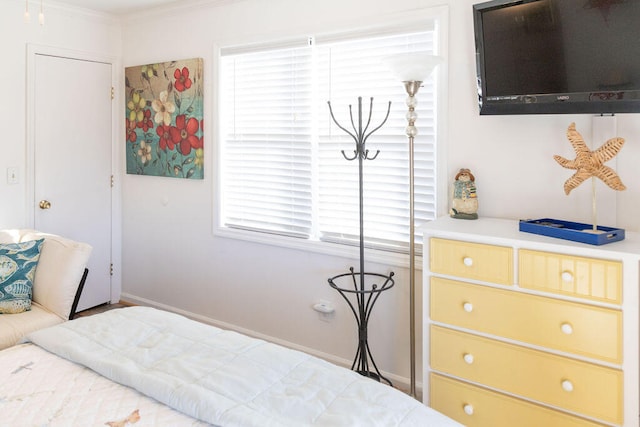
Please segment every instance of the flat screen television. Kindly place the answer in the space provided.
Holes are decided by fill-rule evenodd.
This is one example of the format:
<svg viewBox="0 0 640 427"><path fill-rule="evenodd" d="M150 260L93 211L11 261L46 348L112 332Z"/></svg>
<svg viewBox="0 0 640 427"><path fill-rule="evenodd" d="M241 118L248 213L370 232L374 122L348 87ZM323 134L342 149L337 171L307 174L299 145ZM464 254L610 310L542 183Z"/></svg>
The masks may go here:
<svg viewBox="0 0 640 427"><path fill-rule="evenodd" d="M606 114L640 112L640 0L495 0L473 5L478 90L480 114L534 114L587 113Z"/></svg>

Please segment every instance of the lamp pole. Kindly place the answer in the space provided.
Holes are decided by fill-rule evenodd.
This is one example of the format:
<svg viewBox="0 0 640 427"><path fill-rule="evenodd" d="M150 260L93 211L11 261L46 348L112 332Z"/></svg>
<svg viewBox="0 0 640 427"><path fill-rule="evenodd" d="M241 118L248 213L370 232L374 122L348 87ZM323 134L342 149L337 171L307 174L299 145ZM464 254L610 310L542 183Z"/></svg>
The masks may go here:
<svg viewBox="0 0 640 427"><path fill-rule="evenodd" d="M406 134L409 140L409 219L410 224L409 231L409 264L410 276L409 280L410 300L410 308L409 312L410 330L410 395L415 398L417 397L416 390L416 355L415 332L415 206L415 196L414 189L415 185L414 172L414 141L417 131L415 124L417 117L415 110L417 103L416 95L422 83L421 81L404 81L404 86L408 96L406 103L408 107L408 111L406 116L408 123L406 130Z"/></svg>

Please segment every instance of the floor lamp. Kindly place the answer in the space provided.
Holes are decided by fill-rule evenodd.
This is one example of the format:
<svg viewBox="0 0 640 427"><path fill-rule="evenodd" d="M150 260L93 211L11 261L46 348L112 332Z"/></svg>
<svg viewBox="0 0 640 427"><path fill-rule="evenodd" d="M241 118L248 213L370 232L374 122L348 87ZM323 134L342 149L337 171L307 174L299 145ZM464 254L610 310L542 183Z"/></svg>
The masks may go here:
<svg viewBox="0 0 640 427"><path fill-rule="evenodd" d="M410 213L409 246L410 294L410 363L411 370L410 375L410 395L416 398L416 367L415 324L415 227L414 200L414 139L418 132L415 123L417 119L417 114L415 110L417 103L415 96L425 80L431 75L436 66L443 61L440 57L427 54L414 53L397 55L392 56L386 59L386 63L391 70L403 83L408 96L406 103L408 107L406 134L409 140L409 209Z"/></svg>

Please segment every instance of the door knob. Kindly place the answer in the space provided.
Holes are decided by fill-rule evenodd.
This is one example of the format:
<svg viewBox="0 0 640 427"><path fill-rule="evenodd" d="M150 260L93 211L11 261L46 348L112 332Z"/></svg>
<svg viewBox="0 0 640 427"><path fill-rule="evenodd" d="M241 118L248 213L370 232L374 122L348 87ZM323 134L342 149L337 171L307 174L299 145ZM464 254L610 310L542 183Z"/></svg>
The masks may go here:
<svg viewBox="0 0 640 427"><path fill-rule="evenodd" d="M41 200L39 203L39 207L44 210L48 209L51 207L51 203L49 201L45 200Z"/></svg>

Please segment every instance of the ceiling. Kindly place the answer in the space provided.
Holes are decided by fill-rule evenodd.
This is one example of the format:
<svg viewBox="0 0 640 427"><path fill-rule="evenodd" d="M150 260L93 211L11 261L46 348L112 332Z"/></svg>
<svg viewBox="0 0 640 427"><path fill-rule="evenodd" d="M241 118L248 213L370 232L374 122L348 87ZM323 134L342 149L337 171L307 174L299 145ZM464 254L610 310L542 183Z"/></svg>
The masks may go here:
<svg viewBox="0 0 640 427"><path fill-rule="evenodd" d="M178 0L60 0L56 3L71 5L77 7L118 15L134 11L166 5L173 3L178 3Z"/></svg>

